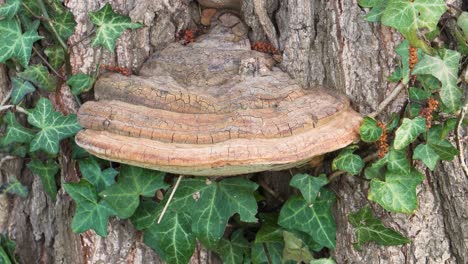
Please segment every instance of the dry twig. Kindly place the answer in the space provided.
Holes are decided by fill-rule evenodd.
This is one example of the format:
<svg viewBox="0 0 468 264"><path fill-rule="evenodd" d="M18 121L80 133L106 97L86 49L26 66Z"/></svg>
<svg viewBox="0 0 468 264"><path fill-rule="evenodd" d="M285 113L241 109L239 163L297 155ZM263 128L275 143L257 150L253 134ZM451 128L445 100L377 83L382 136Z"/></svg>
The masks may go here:
<svg viewBox="0 0 468 264"><path fill-rule="evenodd" d="M183 175L179 175L179 176L175 185L171 192L171 193L168 200L165 205L161 213L161 214L158 219L157 223L158 225L161 221L175 193L183 177Z"/></svg>

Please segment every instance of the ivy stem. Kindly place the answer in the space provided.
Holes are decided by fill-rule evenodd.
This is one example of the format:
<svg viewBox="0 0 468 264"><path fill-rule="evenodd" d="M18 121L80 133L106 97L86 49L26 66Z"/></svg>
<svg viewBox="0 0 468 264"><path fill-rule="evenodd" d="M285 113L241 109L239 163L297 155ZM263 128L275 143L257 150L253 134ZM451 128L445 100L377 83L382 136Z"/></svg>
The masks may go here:
<svg viewBox="0 0 468 264"><path fill-rule="evenodd" d="M37 0L37 2L39 6L40 7L44 17L47 19L47 23L48 23L55 37L58 42L62 47L64 51L65 63L66 61L65 66L67 75L71 75L72 73L70 61L70 57L68 53L68 48L67 44L63 41L61 37L58 33L51 20L44 3L43 0Z"/></svg>
<svg viewBox="0 0 468 264"><path fill-rule="evenodd" d="M401 82L398 83L398 84L393 90L389 96L387 96L385 100L381 102L375 111L368 115L370 117L374 118L380 114L399 94L406 86L406 85Z"/></svg>
<svg viewBox="0 0 468 264"><path fill-rule="evenodd" d="M22 5L31 15L37 19L47 21L48 21L50 20L45 17L37 15L25 4L23 2Z"/></svg>
<svg viewBox="0 0 468 264"><path fill-rule="evenodd" d="M460 113L459 118L457 125L456 131L456 141L458 146L459 152L459 157L461 165L462 168L465 174L465 176L468 176L468 168L465 161L463 144L462 144L460 139L461 129L462 125L468 105L465 104Z"/></svg>
<svg viewBox="0 0 468 264"><path fill-rule="evenodd" d="M172 199L181 181L184 176L183 175L179 175L179 176L173 189L172 190L168 200L165 205L161 213L161 214L158 219L157 223L158 225L161 221L164 215L167 210Z"/></svg>
<svg viewBox="0 0 468 264"><path fill-rule="evenodd" d="M55 70L56 69L52 67L47 60L47 59L44 58L37 49L33 46L32 45L33 50L38 56L49 68L58 78L63 79L63 76L62 76Z"/></svg>
<svg viewBox="0 0 468 264"><path fill-rule="evenodd" d="M27 115L29 115L29 112L25 109L19 106L15 105L5 105L0 107L0 112L3 111L13 108L17 111L23 113Z"/></svg>

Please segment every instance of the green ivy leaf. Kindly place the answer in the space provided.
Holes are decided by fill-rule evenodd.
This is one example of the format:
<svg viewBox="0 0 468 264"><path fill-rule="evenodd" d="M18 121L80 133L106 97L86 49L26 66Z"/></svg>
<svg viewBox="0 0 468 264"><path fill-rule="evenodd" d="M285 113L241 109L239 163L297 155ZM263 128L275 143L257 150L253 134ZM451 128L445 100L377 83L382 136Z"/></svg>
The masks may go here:
<svg viewBox="0 0 468 264"><path fill-rule="evenodd" d="M73 14L72 12L67 10L67 11L53 16L52 24L53 24L59 36L65 41L74 33L76 25Z"/></svg>
<svg viewBox="0 0 468 264"><path fill-rule="evenodd" d="M434 125L436 126L432 126L428 133L427 142L430 147L437 153L441 160L452 161L455 156L459 154L459 153L458 149L453 146L450 142L442 137L442 127L439 125Z"/></svg>
<svg viewBox="0 0 468 264"><path fill-rule="evenodd" d="M47 91L55 91L57 85L57 81L55 77L51 76L45 66L41 64L36 64L38 65L34 65L27 68L22 72L18 73L18 77L19 77L23 79L29 81L41 89Z"/></svg>
<svg viewBox="0 0 468 264"><path fill-rule="evenodd" d="M373 8L366 14L365 19L370 22L379 22L388 2L387 0L359 0L358 3L361 7Z"/></svg>
<svg viewBox="0 0 468 264"><path fill-rule="evenodd" d="M151 247L154 250L164 259L164 261L171 264L188 263L194 251L196 242L195 236L191 233L191 219L189 215L184 213L177 213L171 210L168 210L159 224L155 221L144 231L144 243Z"/></svg>
<svg viewBox="0 0 468 264"><path fill-rule="evenodd" d="M407 157L407 149L405 148L406 149L397 150L393 148L390 148L390 149L386 156L387 168L390 171L403 174L407 174L410 173L411 169L412 169L411 164Z"/></svg>
<svg viewBox="0 0 468 264"><path fill-rule="evenodd" d="M394 142L393 147L397 150L403 149L415 140L422 133L426 131L426 119L422 117L417 117L413 119L404 118L402 123L400 127L396 130Z"/></svg>
<svg viewBox="0 0 468 264"><path fill-rule="evenodd" d="M382 16L382 24L395 28L405 36L413 45L413 46L423 48L427 50L428 47L417 37L417 31L421 29L427 29L431 31L435 30L438 22L441 16L446 10L446 6L444 0L416 0L412 1L404 0L390 0Z"/></svg>
<svg viewBox="0 0 468 264"><path fill-rule="evenodd" d="M314 259L307 246L303 242L300 238L294 235L296 234L289 232L285 231L283 232L284 240L283 261L290 260L296 261L298 263L304 262L306 263Z"/></svg>
<svg viewBox="0 0 468 264"><path fill-rule="evenodd" d="M337 169L346 171L352 175L357 175L364 166L365 165L361 157L353 153L357 148L356 146L352 146L346 148L342 150L338 156L333 160L332 167L335 171Z"/></svg>
<svg viewBox="0 0 468 264"><path fill-rule="evenodd" d="M54 202L56 200L57 190L55 176L59 170L59 165L53 160L48 160L44 163L37 159L33 159L32 161L27 164L27 166L32 172L40 177L44 190L51 198Z"/></svg>
<svg viewBox="0 0 468 264"><path fill-rule="evenodd" d="M446 138L449 134L451 132L455 130L457 125L458 119L456 118L448 118L444 123L444 124L441 131L440 137L442 138Z"/></svg>
<svg viewBox="0 0 468 264"><path fill-rule="evenodd" d="M402 235L398 232L390 228L386 228L379 219L374 216L370 207L367 205L358 211L348 215L348 219L350 223L354 226L356 233L357 242L354 243L354 247L359 250L361 249L362 245L369 241L373 241L380 245L388 246L395 245L400 245L405 244L411 242L408 238Z"/></svg>
<svg viewBox="0 0 468 264"><path fill-rule="evenodd" d="M49 59L49 62L54 69L60 69L63 64L64 64L65 60L64 58L65 54L63 48L57 45L54 46L50 47L49 47L44 50L44 52Z"/></svg>
<svg viewBox="0 0 468 264"><path fill-rule="evenodd" d="M152 200L144 200L140 202L140 203L134 214L130 217L130 219L136 230L142 230L146 229L150 226L155 222L157 221L161 208L158 207L158 203Z"/></svg>
<svg viewBox="0 0 468 264"><path fill-rule="evenodd" d="M0 21L0 63L5 63L9 59L17 59L20 64L24 67L28 66L31 55L33 43L43 38L38 35L37 31L33 28L27 31L23 34L20 26L18 22L14 19L5 19Z"/></svg>
<svg viewBox="0 0 468 264"><path fill-rule="evenodd" d="M97 192L99 193L107 187L112 186L115 182L115 176L119 173L115 169L111 168L106 169L102 171L98 162L95 157L89 157L91 158L84 159L79 162L80 171L85 179L86 179L95 187Z"/></svg>
<svg viewBox="0 0 468 264"><path fill-rule="evenodd" d="M252 263L255 264L270 264L267 255L268 254L271 260L271 263L282 263L282 257L284 248L284 244L279 242L276 242L272 243L266 243L254 244L252 247ZM282 235L281 233L281 237L282 239ZM266 251L265 249L266 246Z"/></svg>
<svg viewBox="0 0 468 264"><path fill-rule="evenodd" d="M28 194L28 190L26 186L22 185L17 179L13 179L9 181L5 190L6 193L15 194L23 198L26 198Z"/></svg>
<svg viewBox="0 0 468 264"><path fill-rule="evenodd" d="M462 12L460 16L459 16L457 20L457 24L462 30L464 34L465 38L467 38L468 40L468 12L464 11L466 12Z"/></svg>
<svg viewBox="0 0 468 264"><path fill-rule="evenodd" d="M277 215L267 214L260 213L259 218L261 223L261 227L256 234L256 237L254 243L262 243L279 242L283 242L283 237L282 233L283 231L281 227L277 225Z"/></svg>
<svg viewBox="0 0 468 264"><path fill-rule="evenodd" d="M322 259L317 259L310 261L310 263L308 264L336 264L336 263L333 259L329 258L320 258Z"/></svg>
<svg viewBox="0 0 468 264"><path fill-rule="evenodd" d="M389 171L385 177L385 182L374 178L371 182L371 187L368 196L369 200L377 202L385 209L392 212L399 212L408 214L412 214L416 209L418 204L417 200L416 187L423 181L424 177L420 172L414 169L408 174L397 173Z"/></svg>
<svg viewBox="0 0 468 264"><path fill-rule="evenodd" d="M457 51L445 49L441 49L438 55L432 56L426 55L418 62L413 70L413 74L429 74L437 78L442 83L442 87L439 93L443 103L448 109L450 113L457 111L461 105L462 94L460 90L457 86L458 72L458 67L461 56Z"/></svg>
<svg viewBox="0 0 468 264"><path fill-rule="evenodd" d="M410 53L409 51L410 45L408 40L405 40L402 42L396 47L395 52L401 57L400 62L401 66L400 67L400 76L403 83L406 84L409 82L410 78L410 74L409 59Z"/></svg>
<svg viewBox="0 0 468 264"><path fill-rule="evenodd" d="M169 186L164 181L164 172L155 171L127 165L122 165L119 176L118 182L102 191L100 195L104 200L108 202L111 207L115 209L118 217L123 219L128 218L135 212L140 202L140 196L149 197L153 197L158 189L165 189Z"/></svg>
<svg viewBox="0 0 468 264"><path fill-rule="evenodd" d="M290 185L299 189L305 200L309 203L313 203L318 195L319 191L323 186L327 185L329 181L325 174L322 174L317 177L313 177L308 174L297 174L290 180Z"/></svg>
<svg viewBox="0 0 468 264"><path fill-rule="evenodd" d="M409 98L412 100L420 101L427 100L431 95L431 93L422 89L414 87L410 87L409 90Z"/></svg>
<svg viewBox="0 0 468 264"><path fill-rule="evenodd" d="M11 19L15 16L19 9L21 5L22 0L7 0L6 3L0 6L0 17L5 17L9 19Z"/></svg>
<svg viewBox="0 0 468 264"><path fill-rule="evenodd" d="M301 197L297 196L293 196L283 205L278 222L279 225L285 228L304 232L312 237L318 243L329 248L335 248L336 228L334 220L330 210L336 199L334 194L325 189L322 188L320 192L321 194L312 205Z"/></svg>
<svg viewBox="0 0 468 264"><path fill-rule="evenodd" d="M83 74L79 73L74 75L67 80L67 84L71 87L72 93L72 94L77 95L90 90L91 89L95 79L85 74Z"/></svg>
<svg viewBox="0 0 468 264"><path fill-rule="evenodd" d="M81 128L78 123L76 115L72 114L65 116L58 112L55 112L50 101L44 98L41 98L32 112L28 116L28 122L34 126L41 129L34 137L31 143L30 151L43 150L48 153L57 155L59 147L59 141L68 137L75 135Z"/></svg>
<svg viewBox="0 0 468 264"><path fill-rule="evenodd" d="M34 137L34 133L30 130L25 128L16 120L15 116L12 112L8 111L3 118L3 119L6 123L8 125L6 131L5 135L3 139L3 144L8 145L8 144L17 143L28 143L32 141Z"/></svg>
<svg viewBox="0 0 468 264"><path fill-rule="evenodd" d="M0 257L0 263L4 263L9 264L9 263L18 264L20 263L16 255L15 254L16 243L8 238L8 236L4 234L0 234L0 252L1 250Z"/></svg>
<svg viewBox="0 0 468 264"><path fill-rule="evenodd" d="M97 26L96 36L92 42L92 46L100 45L112 52L114 51L115 43L116 39L119 38L126 29L136 29L142 26L141 24L137 23L132 23L129 17L120 15L114 12L110 4L106 3L101 9L95 12L90 12L90 18L93 24Z"/></svg>
<svg viewBox="0 0 468 264"><path fill-rule="evenodd" d="M390 121L386 124L386 128L388 133L392 131L396 128L397 128L399 123L400 117L396 113L392 112L391 115Z"/></svg>
<svg viewBox="0 0 468 264"><path fill-rule="evenodd" d="M104 201L98 201L98 196L93 186L87 180L83 179L78 183L67 183L63 185L64 190L72 197L76 204L75 214L72 221L72 230L76 233L80 233L92 229L99 235L105 237L107 236L107 230L108 218L113 215L115 215L115 211Z"/></svg>
<svg viewBox="0 0 468 264"><path fill-rule="evenodd" d="M26 95L31 93L35 91L36 90L35 88L30 82L21 80L22 79L17 78L13 77L15 78L12 78L12 85L11 102L16 105L20 103L20 102Z"/></svg>
<svg viewBox="0 0 468 264"><path fill-rule="evenodd" d="M378 140L381 136L383 132L383 128L379 127L377 121L374 119L368 116L364 117L362 125L360 127L360 132L361 140L368 143L374 142Z"/></svg>
<svg viewBox="0 0 468 264"><path fill-rule="evenodd" d="M233 264L244 263L247 257L249 248L249 244L247 240L243 236L243 231L244 230L240 229L235 231L232 235L230 240L223 239L215 250L218 254L222 260L222 263L229 264Z"/></svg>
<svg viewBox="0 0 468 264"><path fill-rule="evenodd" d="M431 171L434 170L435 167L439 159L439 155L432 149L430 145L426 144L419 144L415 149L413 155L413 159L417 159L422 161Z"/></svg>

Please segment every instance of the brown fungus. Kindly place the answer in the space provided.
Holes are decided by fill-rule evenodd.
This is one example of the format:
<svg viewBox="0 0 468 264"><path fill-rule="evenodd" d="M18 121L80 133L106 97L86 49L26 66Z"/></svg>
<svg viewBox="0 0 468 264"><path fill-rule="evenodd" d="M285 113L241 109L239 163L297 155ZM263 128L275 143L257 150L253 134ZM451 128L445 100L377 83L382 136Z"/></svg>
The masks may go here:
<svg viewBox="0 0 468 264"><path fill-rule="evenodd" d="M285 73L275 66L270 55L251 50L248 39L232 30L240 23L232 14L224 13L208 33L199 37L196 42L185 46L175 43L156 54L145 63L138 76L133 75L128 77L117 74L104 75L95 84L96 101L87 102L79 110L79 122L84 128L76 137L77 144L100 158L152 169L187 175L216 176L236 175L267 170L281 170L301 165L315 157L344 147L357 140L361 116L352 110L346 98L321 88L303 89Z"/></svg>

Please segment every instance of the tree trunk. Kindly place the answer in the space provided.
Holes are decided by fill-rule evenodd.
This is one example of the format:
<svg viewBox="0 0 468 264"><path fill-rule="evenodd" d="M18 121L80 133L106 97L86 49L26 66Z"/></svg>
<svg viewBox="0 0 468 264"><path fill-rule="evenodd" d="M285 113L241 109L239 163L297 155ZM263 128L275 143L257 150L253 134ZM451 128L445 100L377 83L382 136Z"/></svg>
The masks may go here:
<svg viewBox="0 0 468 264"><path fill-rule="evenodd" d="M359 7L356 0L347 1L341 0L245 0L242 10L245 20L252 30L250 36L254 40L268 40L279 48L284 56L280 67L306 87L321 84L344 93L351 99L354 109L365 115L375 110L379 103L391 92L394 85L385 81L394 68L395 48L402 39L400 35L387 27L369 23L362 18L366 11ZM355 237L346 216L365 205L369 185L351 176L342 176L331 185L339 198L333 212L337 223L337 249L331 253L338 263L468 263L468 178L461 169L458 158L451 162L442 162L433 173L427 171L425 182L418 187L419 208L413 216L383 212L378 205L373 208L386 225L394 228L411 238L412 244L395 247L382 247L371 243L358 252L352 246ZM159 257L142 242L142 234L134 230L129 221L112 219L108 227L109 234L107 238L101 238L91 231L79 235L72 232L70 227L75 207L69 196L61 189L55 203L44 193L39 178L24 168L23 160L8 160L2 168L2 181L16 175L22 183L29 187L30 193L27 199L0 195L0 231L8 233L17 243L17 252L23 263L162 263ZM175 33L186 28L192 28L199 19L199 7L195 2L188 0L170 0L112 1L113 10L130 16L132 20L142 22L145 26L133 32L126 32L118 42L114 54L98 48L91 48L89 39L80 40L93 28L88 19L89 12L98 9L106 1L86 0L67 0L66 5L72 11L78 24L75 33L69 40L69 44L77 43L70 52L74 72L92 72L97 62L131 68L136 71L150 54L175 40ZM287 187L290 179L290 172L265 172L260 174L260 179L285 198L292 191ZM77 166L69 157L69 146L61 144L61 173L59 182L67 182L78 177ZM405 101L403 93L381 114L380 119L386 120L389 113L401 111ZM217 262L211 254L198 247L191 263ZM5 67L0 66L0 94L2 98L10 88ZM462 7L462 0L454 0L452 4ZM69 88L61 87L64 92ZM71 106L72 112L77 107Z"/></svg>

